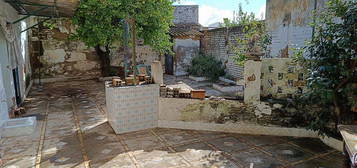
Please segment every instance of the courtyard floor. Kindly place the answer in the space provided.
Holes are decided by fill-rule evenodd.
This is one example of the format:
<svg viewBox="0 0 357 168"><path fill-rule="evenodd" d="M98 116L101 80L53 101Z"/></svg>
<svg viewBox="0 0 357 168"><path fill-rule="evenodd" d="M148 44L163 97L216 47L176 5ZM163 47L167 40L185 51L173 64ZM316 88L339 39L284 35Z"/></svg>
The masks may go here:
<svg viewBox="0 0 357 168"><path fill-rule="evenodd" d="M156 168L237 168L250 168L251 164L256 168L323 168L344 168L344 157L341 153L326 146L317 139L305 138L262 136L235 134L201 131L158 128L125 134L116 135L108 123L105 114L104 85L100 82L90 81L77 81L47 84L41 90L34 87L31 92L25 106L27 112L25 116L36 116L38 121L35 134L27 136L4 138L0 140L0 154L2 163L0 167L19 168L34 167L38 168L59 167L68 168L72 167L85 168L91 167Z"/></svg>

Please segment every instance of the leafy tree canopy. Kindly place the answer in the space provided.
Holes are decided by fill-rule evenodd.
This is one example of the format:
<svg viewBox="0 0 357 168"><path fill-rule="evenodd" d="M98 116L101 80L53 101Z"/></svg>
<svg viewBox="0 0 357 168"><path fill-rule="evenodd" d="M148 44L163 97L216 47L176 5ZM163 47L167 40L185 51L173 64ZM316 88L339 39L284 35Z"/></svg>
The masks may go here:
<svg viewBox="0 0 357 168"><path fill-rule="evenodd" d="M224 18L223 23L219 26L229 28L235 26L240 26L242 29L242 37L238 37L235 44L230 44L233 52L236 54L233 58L237 64L243 66L246 60L250 57L255 57L264 55L267 49L267 47L271 42L271 38L266 29L264 22L256 18L254 13L250 13L243 11L242 5L239 3L239 9L235 13L233 20L227 19L229 18Z"/></svg>
<svg viewBox="0 0 357 168"><path fill-rule="evenodd" d="M173 10L172 1L168 0L89 0L82 0L73 18L73 23L77 26L76 33L74 36L83 41L88 46L94 47L98 45L103 46L110 46L116 41L122 42L125 35L124 26L125 22L130 22L131 20L135 20L136 31L138 38L143 39L145 44L152 46L158 52L163 53L171 49L170 35L167 34L173 19Z"/></svg>

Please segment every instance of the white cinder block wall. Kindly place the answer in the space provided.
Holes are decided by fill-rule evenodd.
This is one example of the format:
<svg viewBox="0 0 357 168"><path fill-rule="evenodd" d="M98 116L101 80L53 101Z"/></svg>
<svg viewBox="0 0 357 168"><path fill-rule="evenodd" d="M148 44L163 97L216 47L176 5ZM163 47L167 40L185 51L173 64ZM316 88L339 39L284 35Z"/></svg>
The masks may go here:
<svg viewBox="0 0 357 168"><path fill-rule="evenodd" d="M159 99L159 84L152 84L150 85L146 85L123 87L106 87L106 98L107 112L108 120L111 126L118 135L123 133L142 130L157 127L158 123Z"/></svg>

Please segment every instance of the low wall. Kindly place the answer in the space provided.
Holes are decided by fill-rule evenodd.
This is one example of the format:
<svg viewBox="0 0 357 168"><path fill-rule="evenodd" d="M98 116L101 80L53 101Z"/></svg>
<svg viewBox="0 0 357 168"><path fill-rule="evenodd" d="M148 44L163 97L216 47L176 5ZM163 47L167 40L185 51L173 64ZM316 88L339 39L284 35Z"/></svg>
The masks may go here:
<svg viewBox="0 0 357 168"><path fill-rule="evenodd" d="M270 104L266 102L262 102L257 104L245 104L241 101L227 100L204 100L194 99L172 98L159 98L159 120L174 121L183 121L190 122L211 123L221 124L230 123L241 123L256 124L264 126L276 126L293 127L288 124L292 121L293 116L289 115L293 113L284 111L284 106L280 104Z"/></svg>
<svg viewBox="0 0 357 168"><path fill-rule="evenodd" d="M342 151L342 142L333 138L320 137L317 132L312 131L287 125L287 124L292 122L286 119L289 117L283 115L289 112L280 110L287 109L282 105L277 104L259 103L261 104L247 105L239 101L223 100L203 100L193 99L171 98L159 98L159 118L158 127L169 128L184 129L197 130L216 131L233 133L265 135L284 136L320 138L322 142L337 150Z"/></svg>

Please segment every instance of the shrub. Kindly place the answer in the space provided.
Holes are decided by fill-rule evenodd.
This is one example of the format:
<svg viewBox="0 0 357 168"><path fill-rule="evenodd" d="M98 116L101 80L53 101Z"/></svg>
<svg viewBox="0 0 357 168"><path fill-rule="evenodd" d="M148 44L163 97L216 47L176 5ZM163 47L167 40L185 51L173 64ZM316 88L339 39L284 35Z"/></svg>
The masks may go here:
<svg viewBox="0 0 357 168"><path fill-rule="evenodd" d="M199 56L193 58L191 65L188 69L189 74L195 76L207 77L209 80L213 81L217 81L220 76L224 76L225 75L225 71L221 61L220 61L216 59L211 55L200 54Z"/></svg>
<svg viewBox="0 0 357 168"><path fill-rule="evenodd" d="M307 110L305 114L309 124L308 128L317 131L322 134L330 133L337 134L337 125L342 124L351 124L355 118L350 108L357 106L357 91L356 87L357 81L357 21L357 2L338 0L330 0L327 4L327 9L320 13L313 24L315 28L315 33L311 41L301 50L297 54L297 60L301 62L308 71L308 89L307 93L303 95L302 99L306 101L300 101L305 105Z"/></svg>

